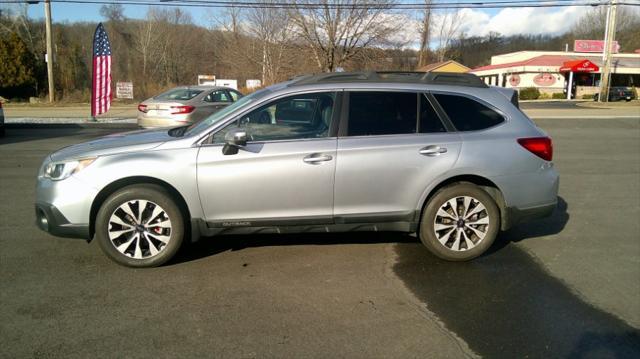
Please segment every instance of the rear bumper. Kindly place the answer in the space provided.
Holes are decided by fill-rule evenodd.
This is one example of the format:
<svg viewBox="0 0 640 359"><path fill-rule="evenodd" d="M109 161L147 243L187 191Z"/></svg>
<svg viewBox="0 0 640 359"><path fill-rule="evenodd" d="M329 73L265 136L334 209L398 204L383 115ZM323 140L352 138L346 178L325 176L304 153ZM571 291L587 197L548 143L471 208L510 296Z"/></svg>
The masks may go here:
<svg viewBox="0 0 640 359"><path fill-rule="evenodd" d="M173 127L185 125L192 123L190 116L186 115L178 115L174 117L154 117L148 116L138 115L137 119L137 123L140 127L147 128Z"/></svg>
<svg viewBox="0 0 640 359"><path fill-rule="evenodd" d="M540 206L532 207L524 209L513 207L507 208L506 213L506 217L502 224L502 230L506 230L520 223L530 221L530 220L548 217L553 213L557 206L557 201L552 203Z"/></svg>
<svg viewBox="0 0 640 359"><path fill-rule="evenodd" d="M42 230L55 236L72 238L89 239L89 224L71 224L57 208L50 204L38 202L35 205L36 225Z"/></svg>

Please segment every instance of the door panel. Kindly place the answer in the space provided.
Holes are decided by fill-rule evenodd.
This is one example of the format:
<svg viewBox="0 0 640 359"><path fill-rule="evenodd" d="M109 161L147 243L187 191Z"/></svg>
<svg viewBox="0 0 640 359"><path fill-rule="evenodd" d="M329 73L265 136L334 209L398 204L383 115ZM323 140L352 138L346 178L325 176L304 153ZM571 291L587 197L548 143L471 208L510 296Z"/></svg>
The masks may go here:
<svg viewBox="0 0 640 359"><path fill-rule="evenodd" d="M328 223L332 223L333 197L333 184L336 161L336 152L337 140L333 138L321 139L251 143L234 155L222 155L222 145L201 146L198 156L198 183L201 202L207 221L217 223L224 226L248 226L252 225Z"/></svg>
<svg viewBox="0 0 640 359"><path fill-rule="evenodd" d="M401 220L412 217L417 207L421 195L432 181L455 164L461 148L460 136L455 133L434 133L430 134L418 134L360 137L341 137L338 141L335 187L334 216L343 218L358 217L367 217L394 220Z"/></svg>

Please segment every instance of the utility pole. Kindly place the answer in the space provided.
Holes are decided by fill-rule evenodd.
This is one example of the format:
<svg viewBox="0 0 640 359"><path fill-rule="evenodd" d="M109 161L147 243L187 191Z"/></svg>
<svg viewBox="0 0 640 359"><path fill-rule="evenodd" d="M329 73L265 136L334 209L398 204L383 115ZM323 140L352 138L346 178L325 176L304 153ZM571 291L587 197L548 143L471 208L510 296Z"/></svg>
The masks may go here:
<svg viewBox="0 0 640 359"><path fill-rule="evenodd" d="M46 54L47 66L48 82L49 102L54 102L54 90L53 67L53 46L51 26L51 13L50 0L45 0L44 4L45 8L45 16L46 38Z"/></svg>
<svg viewBox="0 0 640 359"><path fill-rule="evenodd" d="M610 0L605 32L604 65L601 75L599 98L599 102L608 102L610 84L612 49L615 38L616 26L617 0Z"/></svg>

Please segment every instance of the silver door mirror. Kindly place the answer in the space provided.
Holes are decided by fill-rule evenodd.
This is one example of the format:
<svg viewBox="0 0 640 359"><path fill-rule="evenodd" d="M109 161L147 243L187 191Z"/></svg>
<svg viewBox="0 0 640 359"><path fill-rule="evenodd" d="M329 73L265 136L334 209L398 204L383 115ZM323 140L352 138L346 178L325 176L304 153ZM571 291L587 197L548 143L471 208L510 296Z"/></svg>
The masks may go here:
<svg viewBox="0 0 640 359"><path fill-rule="evenodd" d="M231 128L225 135L225 144L236 147L245 147L247 143L247 132L245 129L235 128Z"/></svg>

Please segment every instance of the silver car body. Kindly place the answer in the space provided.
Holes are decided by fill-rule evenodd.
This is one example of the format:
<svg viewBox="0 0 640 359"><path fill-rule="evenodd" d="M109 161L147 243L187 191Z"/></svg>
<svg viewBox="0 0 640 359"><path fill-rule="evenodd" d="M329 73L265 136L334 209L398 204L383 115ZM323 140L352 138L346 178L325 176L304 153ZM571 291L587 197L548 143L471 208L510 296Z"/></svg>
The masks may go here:
<svg viewBox="0 0 640 359"><path fill-rule="evenodd" d="M547 215L556 207L559 176L551 163L536 156L518 144L516 138L547 136L511 102L512 92L496 89L449 85L391 82L347 82L301 84L294 80L273 86L226 110L215 123L203 122L180 137L172 137L166 129L117 134L61 149L46 158L38 176L36 212L49 221L40 227L56 235L92 239L96 211L110 193L131 183L158 183L168 188L188 209L193 237L226 233L375 230L416 232L426 199L443 183L458 180L475 182L487 188L501 208L501 228L505 230L523 218ZM249 112L276 99L295 94L328 91L343 93L362 90L448 93L469 96L499 111L506 119L500 125L481 131L347 137L338 135L326 138L259 142L250 142L235 155L223 155L222 144L208 144L209 136ZM83 170L61 181L53 181L42 174L47 163L94 157L95 161ZM426 146L437 146L448 149L446 153L431 157L418 153ZM319 164L306 162L315 156L329 159ZM341 118L342 111L336 111L335 118Z"/></svg>
<svg viewBox="0 0 640 359"><path fill-rule="evenodd" d="M150 98L139 104L137 118L139 126L145 128L170 127L194 123L203 119L236 101L237 99L242 97L241 93L231 88L215 86L182 86L170 90L155 97ZM180 91L190 91L195 95L191 98L173 98L165 95ZM180 113L176 110L182 106L189 106L190 111L186 113Z"/></svg>

